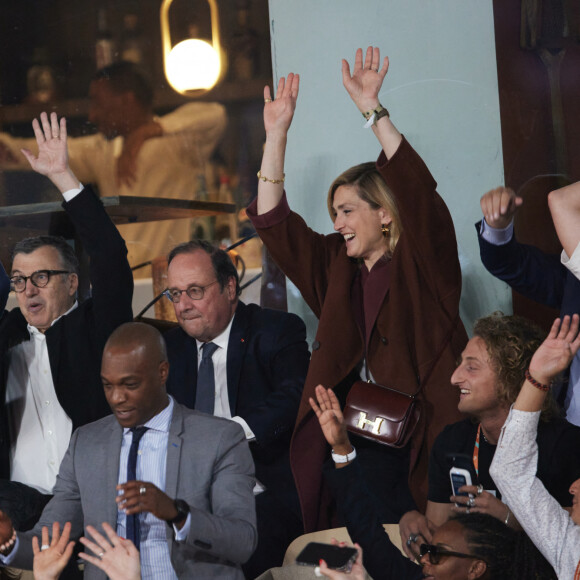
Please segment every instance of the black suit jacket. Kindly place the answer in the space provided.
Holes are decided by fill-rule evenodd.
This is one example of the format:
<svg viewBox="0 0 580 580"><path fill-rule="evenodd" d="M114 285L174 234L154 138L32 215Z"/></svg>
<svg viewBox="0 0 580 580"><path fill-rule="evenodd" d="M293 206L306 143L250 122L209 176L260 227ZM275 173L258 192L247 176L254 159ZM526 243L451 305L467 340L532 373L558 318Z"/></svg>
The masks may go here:
<svg viewBox="0 0 580 580"><path fill-rule="evenodd" d="M243 418L256 436L256 441L250 445L256 466L256 476L268 489L282 493L291 492L294 488L288 457L289 443L296 419L309 360L305 326L302 320L294 314L262 308L254 304L247 305L239 301L235 314L229 338L227 357L228 396L232 414ZM197 378L197 343L179 327L171 330L165 335L170 363L170 370L167 384L168 392L179 402L194 409Z"/></svg>
<svg viewBox="0 0 580 580"><path fill-rule="evenodd" d="M508 243L497 246L486 241L479 233L481 222L476 223L482 263L491 274L510 285L514 289L526 297L551 307L560 309L562 315L569 315L580 312L580 281L560 262L560 255L546 254L533 246L519 243L513 235Z"/></svg>
<svg viewBox="0 0 580 580"><path fill-rule="evenodd" d="M90 278L92 285L92 297L79 304L78 308L61 318L46 331L47 345L53 381L59 402L73 423L73 429L109 414L110 410L105 398L100 377L100 370L103 347L111 332L122 323L132 321L132 308L133 278L127 259L127 250L123 239L108 216L101 202L90 188L86 187L81 193L63 205L75 228L77 235L90 259ZM6 383L8 368L7 353L10 348L30 338L26 320L17 308L4 314L0 323L0 398L1 404L0 447L0 478L9 478L9 454L10 446L6 404Z"/></svg>

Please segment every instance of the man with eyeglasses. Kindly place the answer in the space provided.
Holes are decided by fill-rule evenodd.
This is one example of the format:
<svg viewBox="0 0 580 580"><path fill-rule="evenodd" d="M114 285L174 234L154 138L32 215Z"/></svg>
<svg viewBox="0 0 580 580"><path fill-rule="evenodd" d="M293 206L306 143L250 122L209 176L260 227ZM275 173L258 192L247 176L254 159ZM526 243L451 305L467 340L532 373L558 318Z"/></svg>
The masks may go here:
<svg viewBox="0 0 580 580"><path fill-rule="evenodd" d="M302 320L294 314L261 308L254 304L245 304L239 300L240 289L237 271L227 253L202 240L195 240L175 247L169 256L167 296L173 303L179 327L166 333L170 366L167 390L177 401L189 407L236 421L242 425L250 445L260 486L256 498L258 533L258 548L243 570L247 578L254 578L266 569L281 565L286 548L291 540L302 532L299 504L289 462L289 445L297 414L309 360L305 326Z"/></svg>
<svg viewBox="0 0 580 580"><path fill-rule="evenodd" d="M63 194L63 205L90 259L92 297L79 304L76 297L79 265L73 249L64 239L48 235L25 239L15 244L10 280L11 289L15 292L19 308L3 313L0 324L0 398L4 403L0 408L0 509L8 513L20 531L33 526L51 494L61 462L74 429L110 413L102 388L100 377L100 360L107 337L118 325L132 319L132 275L128 264L125 244L97 197L89 188L83 188L68 166L66 124L53 113L50 118L44 113L32 124L39 149L37 157L24 150L32 169L49 178ZM2 269L3 282L0 286L6 288L7 276Z"/></svg>

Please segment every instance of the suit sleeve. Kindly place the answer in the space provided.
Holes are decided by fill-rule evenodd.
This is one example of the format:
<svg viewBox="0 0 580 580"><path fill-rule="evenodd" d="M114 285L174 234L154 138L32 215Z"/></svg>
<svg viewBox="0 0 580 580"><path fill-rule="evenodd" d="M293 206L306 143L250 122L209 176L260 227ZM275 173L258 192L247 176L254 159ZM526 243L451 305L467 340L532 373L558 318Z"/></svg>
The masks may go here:
<svg viewBox="0 0 580 580"><path fill-rule="evenodd" d="M254 466L250 451L241 427L235 423L228 422L222 431L214 462L213 479L209 492L210 496L211 512L196 508L191 508L191 529L185 542L196 550L209 553L222 559L241 564L248 560L256 547L257 541L255 502L253 493L254 481Z"/></svg>
<svg viewBox="0 0 580 580"><path fill-rule="evenodd" d="M379 520L375 500L364 483L361 468L356 458L350 465L340 469L332 468L324 471L326 478L338 506L344 516L348 532L353 542L359 543L363 550L363 559L364 565L370 576L387 580L412 579L420 579L423 575L420 567L407 558L393 545Z"/></svg>
<svg viewBox="0 0 580 580"><path fill-rule="evenodd" d="M394 155L389 160L382 151L377 161L377 168L395 199L402 229L401 238L393 257L404 248L409 247L414 266L422 273L423 283L422 292L431 292L452 321L458 316L459 299L461 292L461 276L454 225L449 211L444 201L436 190L436 183L425 163L404 137L402 142Z"/></svg>
<svg viewBox="0 0 580 580"><path fill-rule="evenodd" d="M303 321L297 315L276 312L274 320L270 321L269 331L260 337L259 344L255 344L257 351L256 356L265 358L265 372L269 394L261 400L254 400L249 408L245 409L242 416L256 437L258 445L265 447L282 436L289 436L294 428L308 367L310 356L306 340L306 329ZM247 352L246 357L251 355Z"/></svg>
<svg viewBox="0 0 580 580"><path fill-rule="evenodd" d="M315 232L309 228L303 218L290 210L285 193L278 206L264 214L257 215L257 199L247 207L247 213L260 237L275 261L285 274L298 288L302 296L317 317L320 317L328 283L329 270L336 256L344 244L342 236L335 234L327 236Z"/></svg>
<svg viewBox="0 0 580 580"><path fill-rule="evenodd" d="M508 284L511 288L528 298L545 305L560 309L562 302L566 279L566 268L561 264L559 256L545 254L535 247L517 242L514 236L507 244L495 245L488 242L480 234L480 221L476 226L478 233L481 260L485 268L494 276Z"/></svg>
<svg viewBox="0 0 580 580"><path fill-rule="evenodd" d="M90 259L90 278L92 286L93 314L97 343L102 349L112 331L121 324L132 320L133 277L127 258L127 249L124 241L99 200L90 187L86 188L70 201L62 204L74 225L77 235Z"/></svg>

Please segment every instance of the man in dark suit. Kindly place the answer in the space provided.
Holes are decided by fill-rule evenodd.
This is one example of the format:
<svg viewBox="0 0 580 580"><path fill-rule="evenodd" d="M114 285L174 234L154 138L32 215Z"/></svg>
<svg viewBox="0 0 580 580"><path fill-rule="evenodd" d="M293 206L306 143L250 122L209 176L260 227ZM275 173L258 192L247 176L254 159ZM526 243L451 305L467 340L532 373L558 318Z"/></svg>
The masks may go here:
<svg viewBox="0 0 580 580"><path fill-rule="evenodd" d="M559 309L562 316L580 312L580 281L563 264L559 255L546 254L534 246L519 243L515 237L513 225L514 214L524 201L509 188L499 187L483 195L480 202L484 219L476 225L482 262L488 271L524 296L542 304ZM565 409L567 421L580 426L580 355L576 355L570 369L570 380L556 396Z"/></svg>
<svg viewBox="0 0 580 580"><path fill-rule="evenodd" d="M172 300L180 327L167 332L166 337L171 368L168 383L168 392L186 406L234 420L243 425L256 466L257 489L258 547L253 557L243 568L247 578L254 578L266 569L280 565L289 542L302 532L299 506L288 457L290 439L295 422L309 360L304 322L295 315L244 304L239 299L240 290L237 272L227 253L203 241L193 241L176 247L169 256L167 296Z"/></svg>
<svg viewBox="0 0 580 580"><path fill-rule="evenodd" d="M42 526L50 527L53 522L71 522L71 538L78 539L86 525L99 526L106 521L122 536L131 539L140 549L141 576L143 580L212 579L244 580L240 565L252 552L256 542L253 463L242 429L234 423L186 409L167 395L165 384L169 368L164 341L157 329L142 323L127 323L114 330L105 347L102 363L102 387L113 414L79 429L74 434L61 467L54 494L33 531L15 535L10 519L0 512L0 555L3 562L30 568L32 563L32 536L40 536ZM88 563L83 576L88 580L104 580L107 574Z"/></svg>
<svg viewBox="0 0 580 580"><path fill-rule="evenodd" d="M88 188L83 188L68 166L66 124L63 118L59 123L54 112L50 120L44 112L33 124L39 150L37 158L27 151L26 156L34 170L48 177L64 195L63 205L90 260L92 297L79 304L76 297L78 282L78 261L71 247L62 238L43 236L23 240L15 246L10 280L20 307L4 314L0 320L0 476L0 507L11 515L20 529L27 529L35 523L54 486L59 467L74 429L109 414L100 379L100 360L107 337L118 325L132 319L131 305L133 285L125 244L96 195Z"/></svg>

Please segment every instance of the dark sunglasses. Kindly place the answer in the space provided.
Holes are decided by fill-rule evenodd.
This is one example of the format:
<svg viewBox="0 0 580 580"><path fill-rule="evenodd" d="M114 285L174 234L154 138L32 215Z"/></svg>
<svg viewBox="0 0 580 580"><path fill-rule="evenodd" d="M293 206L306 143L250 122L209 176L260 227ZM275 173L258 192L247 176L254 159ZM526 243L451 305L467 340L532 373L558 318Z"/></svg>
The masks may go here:
<svg viewBox="0 0 580 580"><path fill-rule="evenodd" d="M433 565L438 565L442 557L452 556L461 558L465 558L482 559L478 557L471 554L467 554L446 550L446 549L436 545L426 544L420 544L420 558L428 554L429 558L429 562Z"/></svg>

